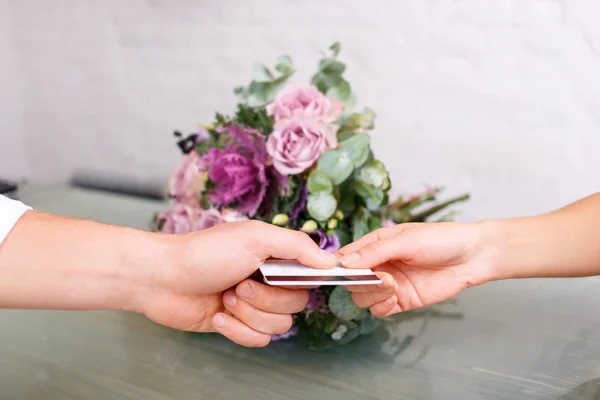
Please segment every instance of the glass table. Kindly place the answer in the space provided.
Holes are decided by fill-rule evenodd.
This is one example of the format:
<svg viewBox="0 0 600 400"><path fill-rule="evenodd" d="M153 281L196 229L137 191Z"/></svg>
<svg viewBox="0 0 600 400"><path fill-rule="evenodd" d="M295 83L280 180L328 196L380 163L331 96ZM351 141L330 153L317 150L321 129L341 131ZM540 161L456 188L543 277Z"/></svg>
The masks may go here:
<svg viewBox="0 0 600 400"><path fill-rule="evenodd" d="M291 342L277 342L263 349L242 348L215 334L192 334L178 332L158 325L138 315L119 312L0 311L0 399L122 399L345 399L600 399L600 278L529 280L497 282L467 290L450 303L401 315L393 324L344 347L322 352L309 351ZM25 189L20 198L35 208L50 212L146 229L153 213L165 207L163 203L64 187Z"/></svg>

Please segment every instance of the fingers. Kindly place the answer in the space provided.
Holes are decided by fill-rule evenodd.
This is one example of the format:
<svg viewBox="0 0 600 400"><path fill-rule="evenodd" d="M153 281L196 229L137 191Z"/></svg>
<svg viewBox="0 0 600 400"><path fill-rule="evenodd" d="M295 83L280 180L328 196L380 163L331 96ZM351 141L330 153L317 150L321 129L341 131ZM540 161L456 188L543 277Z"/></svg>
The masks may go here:
<svg viewBox="0 0 600 400"><path fill-rule="evenodd" d="M302 311L305 307L308 301L308 294L306 290L295 290L265 285L255 281L250 280L246 280L238 285L235 292L240 298L256 308L268 312L280 314L292 314Z"/></svg>
<svg viewBox="0 0 600 400"><path fill-rule="evenodd" d="M257 332L268 334L281 334L286 332L292 327L292 318L290 314L279 314L267 312L254 307L250 304L237 296L233 290L225 293L223 297L223 301L226 308L240 321Z"/></svg>
<svg viewBox="0 0 600 400"><path fill-rule="evenodd" d="M383 239L392 236L398 232L393 229L397 227L391 227L387 228L383 228L372 232L353 242L338 250L337 253L342 256L353 253L357 251L361 248L375 241Z"/></svg>
<svg viewBox="0 0 600 400"><path fill-rule="evenodd" d="M240 345L248 347L263 347L269 344L271 336L254 330L242 322L231 316L224 313L218 313L212 318L212 323L216 331L217 331L230 340Z"/></svg>
<svg viewBox="0 0 600 400"><path fill-rule="evenodd" d="M381 318L389 316L403 311L399 304L398 305L398 300L396 296L393 296L385 300L370 307L371 314L372 314L376 317Z"/></svg>
<svg viewBox="0 0 600 400"><path fill-rule="evenodd" d="M403 235L398 234L379 240L373 241L354 252L344 255L340 260L343 266L347 268L372 268L391 260L407 260L411 258L415 255L417 250L413 243L403 239Z"/></svg>
<svg viewBox="0 0 600 400"><path fill-rule="evenodd" d="M375 275L383 282L378 285L350 285L346 288L351 292L366 292L370 293L377 292L382 292L391 293L395 291L397 287L397 284L394 278L389 272L379 271L374 271Z"/></svg>
<svg viewBox="0 0 600 400"><path fill-rule="evenodd" d="M252 239L253 248L251 250L258 256L263 259L267 259L270 257L289 260L296 260L309 267L322 269L335 267L338 262L337 255L320 249L316 243L305 233L298 231L281 228L273 225L257 221L252 221L247 224L250 230L249 234Z"/></svg>
<svg viewBox="0 0 600 400"><path fill-rule="evenodd" d="M226 291L223 296L223 303L226 308L225 312L213 318L213 325L216 330L234 342L249 347L260 347L265 346L269 343L271 335L286 333L292 326L293 320L291 315L304 309L308 300L308 293L304 290L293 290L269 286L250 280L246 280L233 289Z"/></svg>

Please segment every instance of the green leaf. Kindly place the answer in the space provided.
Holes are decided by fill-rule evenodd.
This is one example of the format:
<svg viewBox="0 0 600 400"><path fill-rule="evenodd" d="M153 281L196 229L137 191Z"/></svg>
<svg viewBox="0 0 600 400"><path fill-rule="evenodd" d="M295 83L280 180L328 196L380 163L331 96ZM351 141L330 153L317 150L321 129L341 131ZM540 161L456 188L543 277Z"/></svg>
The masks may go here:
<svg viewBox="0 0 600 400"><path fill-rule="evenodd" d="M350 85L346 81L342 81L338 86L327 88L326 96L338 99L344 102L348 100L352 94Z"/></svg>
<svg viewBox="0 0 600 400"><path fill-rule="evenodd" d="M371 232L379 229L382 228L381 220L380 217L374 216L372 216L369 220L369 228Z"/></svg>
<svg viewBox="0 0 600 400"><path fill-rule="evenodd" d="M363 168L359 172L356 178L359 181L367 185L372 186L379 189L385 189L389 187L389 183L388 172L385 167L385 165L380 161L375 159L365 164Z"/></svg>
<svg viewBox="0 0 600 400"><path fill-rule="evenodd" d="M336 42L332 44L329 48L333 53L333 56L336 57L338 56L341 50L341 46L340 42L336 41Z"/></svg>
<svg viewBox="0 0 600 400"><path fill-rule="evenodd" d="M356 211L352 219L353 241L355 241L359 239L370 232L368 224L371 213L367 209L363 207L359 207Z"/></svg>
<svg viewBox="0 0 600 400"><path fill-rule="evenodd" d="M369 135L365 134L357 134L339 143L338 149L340 152L347 153L352 160L355 168L359 168L361 166L366 162L369 155L370 147L369 149L370 139Z"/></svg>
<svg viewBox="0 0 600 400"><path fill-rule="evenodd" d="M367 335L373 332L381 325L382 321L371 314L369 314L369 316L361 321L360 328L360 334L363 335Z"/></svg>
<svg viewBox="0 0 600 400"><path fill-rule="evenodd" d="M334 231L339 240L340 244L341 247L345 246L351 243L352 242L352 238L348 230L346 225L342 226L338 225L338 227Z"/></svg>
<svg viewBox="0 0 600 400"><path fill-rule="evenodd" d="M371 108L367 107L365 107L365 109L363 113L363 115L368 123L373 124L374 124L374 122L376 117L376 113Z"/></svg>
<svg viewBox="0 0 600 400"><path fill-rule="evenodd" d="M337 200L330 193L324 192L318 192L317 194L309 194L307 204L307 209L312 218L318 221L325 221L331 217L335 211L337 206Z"/></svg>
<svg viewBox="0 0 600 400"><path fill-rule="evenodd" d="M276 59L275 64L275 69L279 72L283 74L288 75L292 73L293 71L293 62L290 56L286 55L281 55Z"/></svg>
<svg viewBox="0 0 600 400"><path fill-rule="evenodd" d="M351 158L346 153L335 150L329 150L322 155L319 160L317 165L317 169L322 171L329 175L336 186L343 182L350 176L354 169L353 162Z"/></svg>
<svg viewBox="0 0 600 400"><path fill-rule="evenodd" d="M274 77L270 70L263 64L258 63L254 65L254 72L253 76L254 81L261 82L268 82L273 81Z"/></svg>
<svg viewBox="0 0 600 400"><path fill-rule="evenodd" d="M382 189L376 189L373 195L373 196L364 199L367 207L370 211L374 211L378 210L381 205L382 205L385 198L385 195Z"/></svg>
<svg viewBox="0 0 600 400"><path fill-rule="evenodd" d="M333 189L333 183L330 177L324 171L318 170L313 170L310 174L308 178L307 185L309 192L314 194L320 192L332 193Z"/></svg>
<svg viewBox="0 0 600 400"><path fill-rule="evenodd" d="M312 77L311 83L316 86L322 93L326 94L329 88L338 86L345 80L338 75L327 74L322 72L319 72Z"/></svg>
<svg viewBox="0 0 600 400"><path fill-rule="evenodd" d="M339 132L337 135L338 142L340 143L356 135L355 134L354 132Z"/></svg>
<svg viewBox="0 0 600 400"><path fill-rule="evenodd" d="M328 304L330 311L339 318L346 321L352 320L360 315L362 311L362 309L356 306L352 300L352 294L344 286L336 286L330 294Z"/></svg>
<svg viewBox="0 0 600 400"><path fill-rule="evenodd" d="M346 69L346 65L339 61L332 59L322 59L319 64L319 70L326 74L337 75L342 75Z"/></svg>

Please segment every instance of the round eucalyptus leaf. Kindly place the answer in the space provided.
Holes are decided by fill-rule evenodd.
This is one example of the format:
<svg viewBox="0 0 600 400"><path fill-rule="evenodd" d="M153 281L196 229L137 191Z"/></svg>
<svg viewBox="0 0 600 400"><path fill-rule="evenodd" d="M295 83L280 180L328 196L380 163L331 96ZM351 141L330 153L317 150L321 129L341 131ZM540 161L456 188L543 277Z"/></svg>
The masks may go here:
<svg viewBox="0 0 600 400"><path fill-rule="evenodd" d="M318 170L313 170L309 175L307 183L307 187L310 193L314 193L323 192L331 193L333 190L333 183L330 177L324 171Z"/></svg>
<svg viewBox="0 0 600 400"><path fill-rule="evenodd" d="M361 133L362 134L356 134L341 142L338 147L338 151L347 153L352 160L355 168L358 168L364 164L367 160L369 156L370 148L369 149L370 139L369 135Z"/></svg>
<svg viewBox="0 0 600 400"><path fill-rule="evenodd" d="M381 322L381 320L375 317L371 314L370 313L368 317L361 320L360 329L360 333L361 335L365 335L369 334L373 332L380 326Z"/></svg>
<svg viewBox="0 0 600 400"><path fill-rule="evenodd" d="M288 55L281 55L276 59L275 64L275 69L279 72L283 73L284 74L290 74L293 69L293 65L292 58Z"/></svg>
<svg viewBox="0 0 600 400"><path fill-rule="evenodd" d="M309 194L307 202L307 209L312 218L318 221L325 221L331 217L335 211L337 206L337 201L333 195L329 193L325 192L317 192L319 193Z"/></svg>
<svg viewBox="0 0 600 400"><path fill-rule="evenodd" d="M354 165L352 160L346 153L335 150L329 150L322 155L319 160L316 168L326 173L332 180L335 185L339 185L343 182L350 176L354 169Z"/></svg>
<svg viewBox="0 0 600 400"><path fill-rule="evenodd" d="M352 93L351 88L348 82L344 81L339 83L339 85L334 87L330 87L327 91L326 96L334 98L341 100L343 102L349 99Z"/></svg>
<svg viewBox="0 0 600 400"><path fill-rule="evenodd" d="M377 160L372 160L367 163L364 166L358 173L357 179L367 185L372 186L379 189L389 185L388 171L386 170L385 166L381 161Z"/></svg>
<svg viewBox="0 0 600 400"><path fill-rule="evenodd" d="M352 300L351 293L347 289L342 286L336 286L331 293L329 298L328 305L331 312L339 318L343 320L348 321L358 317L361 313L362 309L356 306Z"/></svg>

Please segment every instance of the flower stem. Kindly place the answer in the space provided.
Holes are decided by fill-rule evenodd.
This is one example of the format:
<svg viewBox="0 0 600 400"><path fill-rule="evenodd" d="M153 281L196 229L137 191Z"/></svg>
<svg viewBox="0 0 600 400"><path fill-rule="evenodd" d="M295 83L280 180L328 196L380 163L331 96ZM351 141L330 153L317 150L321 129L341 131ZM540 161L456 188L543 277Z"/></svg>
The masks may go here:
<svg viewBox="0 0 600 400"><path fill-rule="evenodd" d="M444 209L453 204L466 201L470 198L470 194L465 194L448 200L432 207L421 212L417 214L407 216L407 220L402 222L425 222L426 219L432 215Z"/></svg>

